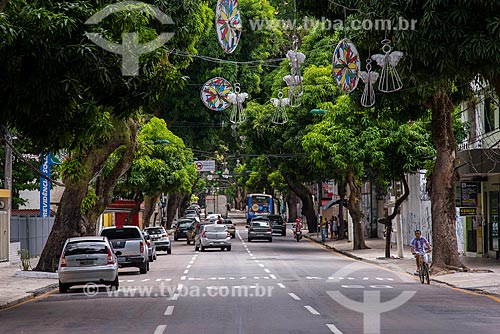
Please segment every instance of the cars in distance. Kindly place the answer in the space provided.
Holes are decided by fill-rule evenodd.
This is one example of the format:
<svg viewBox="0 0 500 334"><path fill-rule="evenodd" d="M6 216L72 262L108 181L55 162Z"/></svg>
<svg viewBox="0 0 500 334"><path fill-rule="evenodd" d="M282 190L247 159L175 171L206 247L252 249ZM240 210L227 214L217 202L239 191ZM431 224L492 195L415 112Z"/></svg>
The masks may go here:
<svg viewBox="0 0 500 334"><path fill-rule="evenodd" d="M230 232L231 236L231 238L235 238L236 229L234 224L233 224L232 220L225 219L223 222L227 227L229 232Z"/></svg>
<svg viewBox="0 0 500 334"><path fill-rule="evenodd" d="M219 218L222 218L220 214L210 214L205 217L204 222L206 224L212 224L217 222Z"/></svg>
<svg viewBox="0 0 500 334"><path fill-rule="evenodd" d="M146 274L149 269L149 257L147 244L140 229L136 226L125 226L121 227L107 227L101 230L100 235L108 238L111 243L117 257L119 266L123 268L128 267L138 267L141 274Z"/></svg>
<svg viewBox="0 0 500 334"><path fill-rule="evenodd" d="M59 293L66 293L71 286L90 283L110 285L114 289L119 288L118 271L118 259L114 252L111 244L106 237L94 236L90 237L82 237L68 238L63 247L58 267L59 289Z"/></svg>
<svg viewBox="0 0 500 334"><path fill-rule="evenodd" d="M283 219L281 215L270 214L267 218L270 220L272 228L272 232L278 234L282 236L286 236L286 224Z"/></svg>
<svg viewBox="0 0 500 334"><path fill-rule="evenodd" d="M152 262L157 259L156 249L156 245L147 231L143 231L143 235L145 240L148 247L148 256L149 262Z"/></svg>
<svg viewBox="0 0 500 334"><path fill-rule="evenodd" d="M263 239L267 240L272 243L272 232L273 232L270 220L266 217L256 217L250 220L248 231L248 242L251 242L252 240Z"/></svg>
<svg viewBox="0 0 500 334"><path fill-rule="evenodd" d="M196 234L195 243L195 250L204 251L209 248L219 248L222 250L226 249L227 251L231 251L231 236L225 224L208 224L206 225L202 225L200 231Z"/></svg>
<svg viewBox="0 0 500 334"><path fill-rule="evenodd" d="M156 247L156 251L166 251L168 255L172 253L172 247L169 235L168 234L164 228L160 226L155 226L157 227L148 227L144 228L144 232L145 230L150 236Z"/></svg>

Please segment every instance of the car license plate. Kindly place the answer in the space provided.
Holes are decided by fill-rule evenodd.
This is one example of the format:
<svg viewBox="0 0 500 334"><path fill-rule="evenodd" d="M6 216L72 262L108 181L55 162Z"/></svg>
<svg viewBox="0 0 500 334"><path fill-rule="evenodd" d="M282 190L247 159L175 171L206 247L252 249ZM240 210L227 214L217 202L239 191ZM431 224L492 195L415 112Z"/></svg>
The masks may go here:
<svg viewBox="0 0 500 334"><path fill-rule="evenodd" d="M125 258L118 258L118 261L119 263L126 262L127 259Z"/></svg>
<svg viewBox="0 0 500 334"><path fill-rule="evenodd" d="M80 261L80 265L94 265L94 260L80 260L79 263Z"/></svg>

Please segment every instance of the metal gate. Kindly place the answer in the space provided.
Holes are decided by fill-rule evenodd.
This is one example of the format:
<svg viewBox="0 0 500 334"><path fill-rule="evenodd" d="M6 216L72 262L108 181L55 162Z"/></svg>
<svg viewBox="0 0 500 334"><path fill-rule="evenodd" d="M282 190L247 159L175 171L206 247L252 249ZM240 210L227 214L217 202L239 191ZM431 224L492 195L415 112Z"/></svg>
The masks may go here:
<svg viewBox="0 0 500 334"><path fill-rule="evenodd" d="M54 223L55 217L49 217L47 218L36 217L12 216L10 224L10 242L20 242L21 249L27 249L30 257L35 257L41 255L42 252Z"/></svg>

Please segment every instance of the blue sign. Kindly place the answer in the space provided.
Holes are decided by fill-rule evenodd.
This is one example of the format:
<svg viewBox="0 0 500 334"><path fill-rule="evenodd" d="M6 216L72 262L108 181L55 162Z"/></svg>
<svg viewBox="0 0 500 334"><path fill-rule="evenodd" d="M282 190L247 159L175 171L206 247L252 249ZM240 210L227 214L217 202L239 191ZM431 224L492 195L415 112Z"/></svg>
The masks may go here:
<svg viewBox="0 0 500 334"><path fill-rule="evenodd" d="M50 182L47 178L40 177L40 217L50 217ZM40 172L49 179L50 177L51 155L49 152L47 155L43 156L42 163L40 167Z"/></svg>

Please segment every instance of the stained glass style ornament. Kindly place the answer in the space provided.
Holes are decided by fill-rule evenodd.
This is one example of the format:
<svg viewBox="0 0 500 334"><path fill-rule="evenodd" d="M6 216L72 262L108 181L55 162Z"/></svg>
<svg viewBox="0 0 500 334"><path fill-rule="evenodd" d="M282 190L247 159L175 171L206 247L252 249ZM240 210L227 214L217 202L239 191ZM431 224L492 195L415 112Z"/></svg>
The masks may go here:
<svg viewBox="0 0 500 334"><path fill-rule="evenodd" d="M380 54L376 54L371 57L382 69L378 86L379 91L386 93L394 92L400 90L403 86L402 82L396 68L397 65L403 56L403 53L399 51L392 51L391 43L387 38L382 41L383 46L382 49L384 55Z"/></svg>
<svg viewBox="0 0 500 334"><path fill-rule="evenodd" d="M241 93L241 91L239 83L235 83L234 92L228 93L228 98L230 102L233 106L230 116L230 122L234 124L238 124L243 122L246 120L246 116L244 110L243 104L248 97L248 93Z"/></svg>
<svg viewBox="0 0 500 334"><path fill-rule="evenodd" d="M214 111L222 111L230 107L231 103L228 97L229 93L233 90L232 85L225 79L220 77L216 77L207 81L204 85L201 90L201 99L205 106L210 109Z"/></svg>
<svg viewBox="0 0 500 334"><path fill-rule="evenodd" d="M241 17L238 8L238 0L219 0L217 4L216 11L215 23L219 44L226 53L230 54L234 52L241 37L242 25Z"/></svg>
<svg viewBox="0 0 500 334"><path fill-rule="evenodd" d="M279 90L278 98L271 98L271 102L276 109L276 110L273 114L272 118L272 122L275 124L284 124L288 122L288 117L286 111L286 107L289 106L289 102L290 102L289 98L284 98L283 90Z"/></svg>
<svg viewBox="0 0 500 334"><path fill-rule="evenodd" d="M354 44L349 39L342 39L337 46L334 52L333 59L333 75L337 83L345 93L350 93L356 88L359 80L360 65L359 54Z"/></svg>
<svg viewBox="0 0 500 334"><path fill-rule="evenodd" d="M373 86L379 77L379 73L371 71L372 67L371 62L373 61L370 59L366 59L366 71L360 71L360 76L365 85L361 99L361 105L365 107L372 107L375 103L375 92Z"/></svg>

